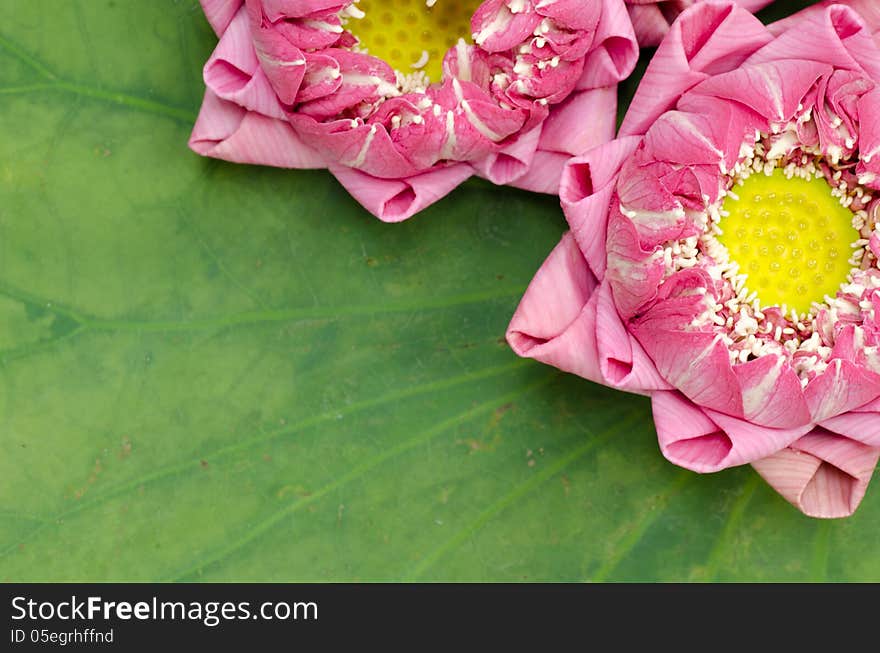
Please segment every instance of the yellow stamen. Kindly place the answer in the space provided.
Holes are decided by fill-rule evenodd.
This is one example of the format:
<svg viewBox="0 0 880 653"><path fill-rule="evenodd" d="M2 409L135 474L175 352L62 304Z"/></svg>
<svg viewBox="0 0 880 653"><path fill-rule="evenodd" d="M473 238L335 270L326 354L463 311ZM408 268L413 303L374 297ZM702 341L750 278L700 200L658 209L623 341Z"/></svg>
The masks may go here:
<svg viewBox="0 0 880 653"><path fill-rule="evenodd" d="M808 312L813 302L821 303L826 295L834 296L850 271L851 243L860 237L852 225L853 214L832 195L830 185L823 179L786 178L782 170L777 168L770 176L758 173L750 176L725 199L723 209L729 213L718 223L724 233L717 238L727 249L731 259L739 264L741 274L747 274L746 288L757 295L763 307L784 305L800 313Z"/></svg>
<svg viewBox="0 0 880 653"><path fill-rule="evenodd" d="M439 82L442 77L442 61L448 49L462 38L470 42L470 18L481 4L480 0L440 0L430 7L424 0L362 0L356 5L366 16L361 19L350 19L345 27L360 40L360 46L370 54L383 60L405 76L423 70L431 82Z"/></svg>

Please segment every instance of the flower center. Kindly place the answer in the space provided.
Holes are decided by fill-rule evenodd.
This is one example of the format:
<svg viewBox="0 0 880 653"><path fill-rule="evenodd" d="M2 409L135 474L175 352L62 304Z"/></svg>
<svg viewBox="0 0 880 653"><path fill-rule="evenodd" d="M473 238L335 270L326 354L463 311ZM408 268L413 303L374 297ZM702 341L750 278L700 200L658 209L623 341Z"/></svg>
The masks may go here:
<svg viewBox="0 0 880 653"><path fill-rule="evenodd" d="M719 224L723 231L717 240L727 248L731 259L739 265L740 273L745 274L748 291L756 293L762 306L784 306L803 314L809 311L813 303L822 303L825 297L835 295L851 269L850 258L851 243L860 237L852 225L853 213L832 195L831 188L824 178L787 178L782 169L776 168L771 175L753 174L729 191L723 205L723 217Z"/></svg>
<svg viewBox="0 0 880 653"><path fill-rule="evenodd" d="M360 0L356 7L364 13L363 19L349 21L346 26L369 54L383 60L404 75L423 72L431 82L441 81L442 76L442 61L447 50L461 38L470 39L470 19L482 2L478 0L387 0Z"/></svg>

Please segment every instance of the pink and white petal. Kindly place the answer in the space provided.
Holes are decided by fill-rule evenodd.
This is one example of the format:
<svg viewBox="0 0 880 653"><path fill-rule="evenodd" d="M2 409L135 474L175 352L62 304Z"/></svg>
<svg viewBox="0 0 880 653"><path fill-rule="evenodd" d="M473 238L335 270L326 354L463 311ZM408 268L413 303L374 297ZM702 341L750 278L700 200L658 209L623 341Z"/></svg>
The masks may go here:
<svg viewBox="0 0 880 653"><path fill-rule="evenodd" d="M606 247L607 225L610 203L615 189L618 173L623 165L638 147L641 138L631 137L609 142L569 161L563 172L559 190L563 210L573 233L591 269L598 279L604 279L607 263Z"/></svg>
<svg viewBox="0 0 880 653"><path fill-rule="evenodd" d="M637 230L632 221L621 214L618 209L612 208L608 222L606 243L607 257L606 278L613 287L616 304L622 317L627 320L635 316L645 305L654 300L665 274L665 265L661 248L644 248Z"/></svg>
<svg viewBox="0 0 880 653"><path fill-rule="evenodd" d="M576 87L580 90L613 85L628 77L632 72L637 62L639 54L638 43L625 7L619 0L603 0L601 17L594 34L592 50L588 53L584 61L583 72Z"/></svg>
<svg viewBox="0 0 880 653"><path fill-rule="evenodd" d="M674 106L683 93L710 76L735 69L757 50L771 41L772 37L760 21L747 11L730 2L718 3L703 2L685 11L673 25L650 63L631 104L619 132L621 136L644 134L660 115Z"/></svg>
<svg viewBox="0 0 880 653"><path fill-rule="evenodd" d="M511 49L524 42L534 31L543 18L535 11L531 2L510 3L506 0L487 0L481 4L471 19L471 30L476 44L486 51L494 53Z"/></svg>
<svg viewBox="0 0 880 653"><path fill-rule="evenodd" d="M312 169L325 167L326 163L321 155L303 142L287 122L246 110L234 103L223 100L207 89L199 116L189 141L189 147L199 154L238 163L265 165L286 168Z"/></svg>
<svg viewBox="0 0 880 653"><path fill-rule="evenodd" d="M880 447L880 412L875 410L863 412L863 409L857 409L822 421L819 425L827 430L844 436L872 447Z"/></svg>
<svg viewBox="0 0 880 653"><path fill-rule="evenodd" d="M800 382L796 374L787 362L782 356L768 355L734 366L734 372L739 382L743 400L744 418L757 424L774 428L795 428L811 422L810 411L804 398Z"/></svg>
<svg viewBox="0 0 880 653"><path fill-rule="evenodd" d="M262 10L268 19L275 22L288 18L306 18L315 14L334 13L350 3L346 0L247 0L261 6Z"/></svg>
<svg viewBox="0 0 880 653"><path fill-rule="evenodd" d="M842 4L835 4L813 11L800 13L791 18L784 31L773 30L778 34L775 40L754 54L747 63L752 64L789 59L824 63L839 69L865 71L873 79L880 79L880 51L871 30L857 11ZM822 48L814 47L816 43L822 43Z"/></svg>
<svg viewBox="0 0 880 653"><path fill-rule="evenodd" d="M731 367L727 348L719 336L709 333L663 330L654 323L647 321L629 327L654 362L662 377L696 404L728 414L743 416L742 396L737 379Z"/></svg>
<svg viewBox="0 0 880 653"><path fill-rule="evenodd" d="M329 169L350 194L370 212L384 222L394 223L403 221L441 199L470 177L473 172L469 165L458 164L399 179L381 179L345 166L331 165Z"/></svg>
<svg viewBox="0 0 880 653"><path fill-rule="evenodd" d="M607 285L598 283L586 264L573 236L567 233L536 274L520 304L507 330L507 341L518 355L532 358L599 383L638 393L647 393L668 386L658 375L652 363L638 344L629 336L616 313Z"/></svg>
<svg viewBox="0 0 880 653"><path fill-rule="evenodd" d="M226 29L233 18L244 3L244 0L199 0L208 21L218 36L221 36Z"/></svg>
<svg viewBox="0 0 880 653"><path fill-rule="evenodd" d="M671 162L675 167L703 164L718 164L724 159L726 154L720 147L720 139L714 133L718 122L716 117L675 110L671 110L663 114L648 131L645 137L646 152L649 158L658 161ZM674 194L679 194L677 188L668 188Z"/></svg>
<svg viewBox="0 0 880 653"><path fill-rule="evenodd" d="M838 358L831 361L826 370L810 381L803 392L808 405L813 421L818 423L855 409L877 398L880 393L880 376L848 361Z"/></svg>
<svg viewBox="0 0 880 653"><path fill-rule="evenodd" d="M720 98L748 107L771 123L782 125L791 120L795 115L804 98L820 77L831 73L833 68L823 63L800 60L788 61L772 61L748 66L709 78L692 89L692 93Z"/></svg>
<svg viewBox="0 0 880 653"><path fill-rule="evenodd" d="M808 516L820 518L841 518L853 514L863 498L880 456L880 448L871 447L844 437L817 428L797 441L791 446L752 464L758 473L787 500Z"/></svg>

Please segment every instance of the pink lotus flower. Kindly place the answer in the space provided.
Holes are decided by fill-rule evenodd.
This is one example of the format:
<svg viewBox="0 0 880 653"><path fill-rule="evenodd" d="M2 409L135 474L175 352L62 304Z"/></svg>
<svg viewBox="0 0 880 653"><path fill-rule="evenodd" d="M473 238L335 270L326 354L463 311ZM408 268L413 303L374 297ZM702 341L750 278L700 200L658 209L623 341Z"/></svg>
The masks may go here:
<svg viewBox="0 0 880 653"><path fill-rule="evenodd" d="M201 0L205 13L221 40L203 70L208 92L189 144L198 153L231 161L294 168L329 168L348 191L370 211L385 221L402 221L443 196L472 175L534 191L556 193L564 163L573 154L613 138L616 118L616 83L631 72L639 53L622 0L602 0L586 3L569 0L492 0L464 3L477 11L463 14L462 2L428 0L423 8L388 0ZM387 52L387 61L365 51ZM473 46L464 41L473 33Z"/></svg>
<svg viewBox="0 0 880 653"><path fill-rule="evenodd" d="M680 13L695 4L705 0L626 0L637 39L641 46L655 46L659 44L668 31L670 26ZM770 4L774 0L736 0L740 6L754 12Z"/></svg>
<svg viewBox="0 0 880 653"><path fill-rule="evenodd" d="M880 454L880 199L880 58L880 48L873 35L880 27L880 10L867 11L868 3L825 4L768 28L734 2L700 4L682 14L660 46L636 94L617 139L571 160L562 176L561 199L570 229L534 278L509 327L507 339L516 352L612 387L650 396L661 449L668 460L699 473L749 463L787 499L808 515L827 518L850 515L861 501Z"/></svg>

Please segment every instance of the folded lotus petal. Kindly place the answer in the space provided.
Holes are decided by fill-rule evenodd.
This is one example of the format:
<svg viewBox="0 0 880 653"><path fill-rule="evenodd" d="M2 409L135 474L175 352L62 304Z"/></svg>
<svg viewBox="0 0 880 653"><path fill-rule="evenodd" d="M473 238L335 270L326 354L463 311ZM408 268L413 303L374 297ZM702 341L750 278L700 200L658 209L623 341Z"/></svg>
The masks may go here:
<svg viewBox="0 0 880 653"><path fill-rule="evenodd" d="M614 135L617 97L616 87L603 87L574 93L571 97L557 107L540 128L519 137L513 144L502 149L498 154L492 155L473 165L479 175L492 181L535 192L558 194L562 170L572 155L589 150L611 140ZM594 120L585 120L583 116L590 116Z"/></svg>
<svg viewBox="0 0 880 653"><path fill-rule="evenodd" d="M199 116L189 142L190 147L199 154L238 163L265 165L287 168L309 169L327 167L323 157L303 142L288 122L246 110L234 103L222 100L208 89L205 96Z"/></svg>
<svg viewBox="0 0 880 653"><path fill-rule="evenodd" d="M880 448L867 446L851 439L830 433L820 427L796 441L792 446L751 464L758 472L778 493L808 516L820 518L839 518L849 516L856 510L864 495L880 456Z"/></svg>
<svg viewBox="0 0 880 653"><path fill-rule="evenodd" d="M773 428L797 428L812 422L809 408L796 373L786 362L785 357L768 355L738 365L733 368L742 398L743 412L745 419L760 425Z"/></svg>
<svg viewBox="0 0 880 653"><path fill-rule="evenodd" d="M779 35L792 29L797 29L798 24L804 20L814 20L816 14L821 14L831 5L843 5L856 10L875 37L880 30L880 5L874 0L823 0L791 16L767 26L774 35Z"/></svg>
<svg viewBox="0 0 880 653"><path fill-rule="evenodd" d="M726 100L729 107L731 101L748 107L771 123L783 125L792 119L805 97L821 77L832 73L832 67L820 62L786 60L768 62L738 69L708 78L693 89L693 94L710 96Z"/></svg>
<svg viewBox="0 0 880 653"><path fill-rule="evenodd" d="M880 376L850 362L839 358L833 360L826 371L809 382L804 392L804 396L809 406L812 418L816 422L820 422L857 408L876 398L880 392Z"/></svg>
<svg viewBox="0 0 880 653"><path fill-rule="evenodd" d="M562 153L572 156L581 154L610 141L613 137L616 128L617 94L616 86L606 86L575 93L565 101L558 105L543 124L538 149Z"/></svg>
<svg viewBox="0 0 880 653"><path fill-rule="evenodd" d="M707 333L661 330L650 321L642 321L638 326L631 327L642 346L651 353L651 357L662 377L696 404L741 417L744 413L742 396L737 379L730 365L727 349L721 339L714 334ZM705 379L713 379L710 384ZM687 357L681 354L688 351Z"/></svg>
<svg viewBox="0 0 880 653"><path fill-rule="evenodd" d="M670 25L679 12L685 8L702 0L627 0L628 8L639 44L644 47L658 45L669 30ZM737 0L738 4L749 11L754 12L769 4L773 0Z"/></svg>
<svg viewBox="0 0 880 653"><path fill-rule="evenodd" d="M443 168L439 168L407 178L395 179L379 179L349 167L332 165L330 171L356 200L382 221L391 223L403 221L432 204L450 192L473 174L472 168L465 164L459 164Z"/></svg>
<svg viewBox="0 0 880 653"><path fill-rule="evenodd" d="M338 11L347 3L343 0L259 0L267 17L272 21L277 21L287 18L305 18L315 15ZM251 3L255 0L247 0Z"/></svg>
<svg viewBox="0 0 880 653"><path fill-rule="evenodd" d="M619 2L610 2L606 0L601 3L602 7L601 16L593 37L593 48L585 58L582 77L578 83L579 90L609 86L615 84L629 76L638 60L639 52L634 32L624 6ZM578 1L579 6L585 4Z"/></svg>
<svg viewBox="0 0 880 653"><path fill-rule="evenodd" d="M569 161L563 173L559 191L566 218L592 272L600 280L604 278L607 264L605 248L609 204L615 189L618 173L626 160L632 155L639 143L639 139L632 137L617 140L593 149L584 154Z"/></svg>
<svg viewBox="0 0 880 653"><path fill-rule="evenodd" d="M511 49L521 43L532 34L541 20L541 16L536 12L531 2L521 2L509 7L507 0L489 0L481 5L474 14L471 21L471 29L476 44L490 53L499 52Z"/></svg>
<svg viewBox="0 0 880 653"><path fill-rule="evenodd" d="M621 126L620 135L625 136L645 133L650 126L662 113L671 108L680 95L711 75L735 69L757 50L772 40L771 34L753 15L731 2L707 3L696 5L675 22L648 67Z"/></svg>
<svg viewBox="0 0 880 653"><path fill-rule="evenodd" d="M558 194L559 182L563 169L570 158L567 154L537 150L533 156L530 167L521 175L507 184L511 187L533 192L551 194Z"/></svg>
<svg viewBox="0 0 880 653"><path fill-rule="evenodd" d="M859 144L860 148L860 161L857 170L859 178L862 183L873 185L880 177L880 86L860 98L858 111L860 122Z"/></svg>
<svg viewBox="0 0 880 653"><path fill-rule="evenodd" d="M644 47L658 46L669 29L670 23L661 11L659 2L639 3L630 2L628 9L631 18L634 31L639 44Z"/></svg>
<svg viewBox="0 0 880 653"><path fill-rule="evenodd" d="M218 36L222 35L238 11L240 7L244 4L244 0L200 0L204 12L208 21Z"/></svg>
<svg viewBox="0 0 880 653"><path fill-rule="evenodd" d="M880 408L867 406L822 421L819 425L827 430L844 436L872 447L880 447Z"/></svg>
<svg viewBox="0 0 880 653"><path fill-rule="evenodd" d="M675 464L699 473L709 473L744 464L763 458L791 444L811 430L812 426L808 425L792 429L776 429L764 427L720 413L702 408L676 391L652 393L652 408L661 450L666 458Z"/></svg>
<svg viewBox="0 0 880 653"><path fill-rule="evenodd" d="M261 66L253 47L247 11L242 7L237 13L222 36L215 50L204 67L204 79L207 87L222 99L233 102L250 111L255 111L274 118L285 119L285 114L272 87Z"/></svg>
<svg viewBox="0 0 880 653"><path fill-rule="evenodd" d="M642 349L627 333L614 311L607 285L600 285L584 265L582 256L573 237L568 233L552 252L531 283L508 328L507 341L519 355L529 357L597 382L639 393L645 393L668 386L659 376Z"/></svg>
<svg viewBox="0 0 880 653"><path fill-rule="evenodd" d="M880 52L869 27L862 16L855 10L842 4L835 4L814 12L807 12L803 14L767 46L758 51L748 60L748 64L787 59L803 61L814 61L831 65L838 69L858 70L866 73L874 79L880 78ZM809 46L816 43L823 43L821 48Z"/></svg>
<svg viewBox="0 0 880 653"><path fill-rule="evenodd" d="M657 293L665 272L664 262L655 248L643 246L639 233L631 221L620 213L620 209L612 208L607 229L606 247L608 255L608 262L605 272L605 278L612 286L618 310L624 319L631 320L646 306L657 298ZM652 319L659 314L656 313L645 319ZM693 314L699 313L694 306Z"/></svg>
<svg viewBox="0 0 880 653"><path fill-rule="evenodd" d="M539 126L517 138L494 154L472 164L478 175L500 185L508 184L521 177L528 171L532 164L541 134L541 127Z"/></svg>

